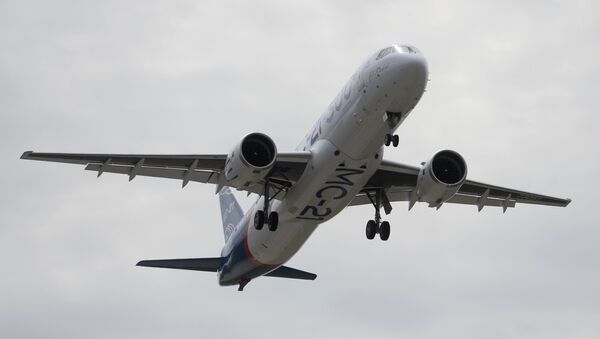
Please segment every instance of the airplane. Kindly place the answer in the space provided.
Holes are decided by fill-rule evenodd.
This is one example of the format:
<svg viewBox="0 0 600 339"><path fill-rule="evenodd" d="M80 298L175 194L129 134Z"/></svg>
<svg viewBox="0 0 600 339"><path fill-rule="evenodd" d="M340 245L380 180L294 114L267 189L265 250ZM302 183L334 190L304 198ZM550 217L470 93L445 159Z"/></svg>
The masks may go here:
<svg viewBox="0 0 600 339"><path fill-rule="evenodd" d="M392 202L407 201L409 210L418 202L426 203L430 207L438 209L447 204L475 205L480 212L485 206L501 207L504 212L518 203L566 207L572 200L531 193L487 184L467 179L467 165L462 156L453 150L440 150L420 166L412 166L383 159L384 147L399 147L399 138L395 131L413 110L425 91L428 80L428 64L422 53L415 46L394 44L377 51L366 60L351 77L314 126L293 152L278 152L274 141L264 133L251 133L245 136L226 154L159 155L153 154L89 154L24 152L20 159L48 161L86 165L85 170L97 172L98 178L104 173L126 174L132 181L137 175L181 180L183 189L190 181L214 184L219 197L225 243L219 257L139 261L137 265L142 266L216 272L220 286L237 286L240 291L252 280L261 276L313 280L317 275L282 265L296 253L319 225L331 219L348 206L369 205L374 206L374 217L366 223L365 233L368 239L374 239L377 233L382 241L389 240L391 223L382 220L381 207L387 216L392 210ZM256 201L247 212L243 213L231 189L259 195Z"/></svg>

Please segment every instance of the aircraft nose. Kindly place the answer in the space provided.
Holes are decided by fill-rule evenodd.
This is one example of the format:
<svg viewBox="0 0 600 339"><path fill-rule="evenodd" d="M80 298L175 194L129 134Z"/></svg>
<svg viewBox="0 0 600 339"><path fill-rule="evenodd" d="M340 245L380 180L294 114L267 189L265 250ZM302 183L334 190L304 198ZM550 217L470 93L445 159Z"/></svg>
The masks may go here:
<svg viewBox="0 0 600 339"><path fill-rule="evenodd" d="M422 54L416 52L414 53L408 53L398 54L396 60L394 70L395 68L394 74L395 78L408 87L413 87L415 86L420 87L426 85L428 74L428 66L426 60Z"/></svg>
<svg viewBox="0 0 600 339"><path fill-rule="evenodd" d="M393 88L393 99L388 107L388 111L397 112L410 112L418 102L424 93L428 79L428 68L426 60L424 56L414 48L408 48L402 49L404 53L396 53L390 63L390 81Z"/></svg>

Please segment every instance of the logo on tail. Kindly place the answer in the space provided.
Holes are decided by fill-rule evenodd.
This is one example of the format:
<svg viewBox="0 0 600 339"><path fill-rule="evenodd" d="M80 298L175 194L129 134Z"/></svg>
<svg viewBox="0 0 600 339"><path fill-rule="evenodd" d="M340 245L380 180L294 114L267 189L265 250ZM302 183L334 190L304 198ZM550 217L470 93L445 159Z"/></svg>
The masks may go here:
<svg viewBox="0 0 600 339"><path fill-rule="evenodd" d="M226 242L234 231L239 223L243 219L244 214L235 197L232 191L227 187L225 187L220 190L219 194L219 198L222 218L224 237Z"/></svg>

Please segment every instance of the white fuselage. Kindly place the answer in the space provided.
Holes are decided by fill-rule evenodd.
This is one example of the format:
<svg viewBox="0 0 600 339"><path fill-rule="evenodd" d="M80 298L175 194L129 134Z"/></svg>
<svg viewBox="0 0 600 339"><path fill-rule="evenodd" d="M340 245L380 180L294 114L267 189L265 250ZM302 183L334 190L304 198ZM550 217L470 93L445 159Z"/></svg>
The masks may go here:
<svg viewBox="0 0 600 339"><path fill-rule="evenodd" d="M296 149L311 152L311 158L301 178L284 196L272 201L270 209L279 213L279 226L276 232L257 230L251 226L254 213L263 206L263 198L258 199L234 232L240 233L245 232L246 251L256 264L275 268L289 260L301 247L318 225L330 219L343 210L363 187L376 170L383 157L383 146L386 134L392 134L418 102L425 90L428 73L426 59L414 47L392 46L375 54L367 60L349 80L325 112ZM223 255L230 253L238 237L232 236L223 249Z"/></svg>

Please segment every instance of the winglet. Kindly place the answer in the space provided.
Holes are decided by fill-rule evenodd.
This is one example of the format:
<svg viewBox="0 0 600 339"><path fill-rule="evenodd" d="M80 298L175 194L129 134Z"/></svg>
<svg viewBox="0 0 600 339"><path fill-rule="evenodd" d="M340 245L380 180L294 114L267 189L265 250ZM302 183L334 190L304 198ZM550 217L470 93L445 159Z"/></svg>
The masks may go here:
<svg viewBox="0 0 600 339"><path fill-rule="evenodd" d="M32 151L26 151L21 155L20 159L29 159L29 156L34 152Z"/></svg>

